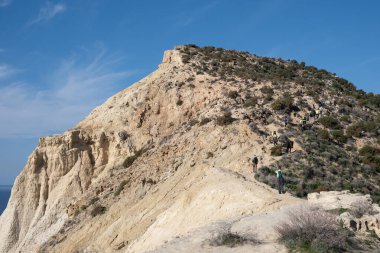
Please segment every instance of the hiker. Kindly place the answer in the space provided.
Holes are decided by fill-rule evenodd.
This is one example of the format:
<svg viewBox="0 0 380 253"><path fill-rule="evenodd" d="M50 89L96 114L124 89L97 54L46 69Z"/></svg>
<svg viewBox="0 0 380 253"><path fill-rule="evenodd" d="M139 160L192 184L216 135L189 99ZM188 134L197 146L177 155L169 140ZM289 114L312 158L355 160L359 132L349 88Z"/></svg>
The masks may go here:
<svg viewBox="0 0 380 253"><path fill-rule="evenodd" d="M315 115L316 119L319 119L320 114L320 110L318 109L316 109L315 112L316 114Z"/></svg>
<svg viewBox="0 0 380 253"><path fill-rule="evenodd" d="M255 156L252 158L253 170L253 174L256 170L256 173L258 171L257 168L258 164L258 160L257 156Z"/></svg>
<svg viewBox="0 0 380 253"><path fill-rule="evenodd" d="M284 119L284 127L286 128L289 122L289 119L287 115L286 115Z"/></svg>
<svg viewBox="0 0 380 253"><path fill-rule="evenodd" d="M273 131L272 136L272 140L275 146L276 144L277 146L278 141L278 137L276 131Z"/></svg>
<svg viewBox="0 0 380 253"><path fill-rule="evenodd" d="M313 108L310 112L309 117L310 115L310 119L311 117L315 119L316 113L314 109Z"/></svg>
<svg viewBox="0 0 380 253"><path fill-rule="evenodd" d="M278 170L276 172L277 181L278 185L279 194L285 193L284 186L284 179L283 174L281 168L281 166L279 166Z"/></svg>
<svg viewBox="0 0 380 253"><path fill-rule="evenodd" d="M286 142L286 151L287 153L291 153L291 149L293 148L293 141L292 141L288 139Z"/></svg>
<svg viewBox="0 0 380 253"><path fill-rule="evenodd" d="M320 106L319 110L320 112L320 117L322 117L323 111L324 110L323 106Z"/></svg>

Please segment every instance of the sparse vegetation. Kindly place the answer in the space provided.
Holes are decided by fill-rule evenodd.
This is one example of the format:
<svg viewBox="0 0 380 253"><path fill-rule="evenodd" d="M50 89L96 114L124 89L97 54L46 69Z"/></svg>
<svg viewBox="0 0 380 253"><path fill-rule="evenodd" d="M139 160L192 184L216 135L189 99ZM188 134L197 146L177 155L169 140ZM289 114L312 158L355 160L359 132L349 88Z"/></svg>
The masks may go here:
<svg viewBox="0 0 380 253"><path fill-rule="evenodd" d="M137 159L146 151L144 148L140 148L142 149L137 150L134 155L128 157L124 160L123 165L125 168L129 168L134 162Z"/></svg>
<svg viewBox="0 0 380 253"><path fill-rule="evenodd" d="M335 252L344 252L348 250L353 243L353 241L348 230L342 228L338 223L335 216L316 207L303 207L289 212L287 221L284 222L277 227L277 231L280 236L280 241L284 243L289 248L297 252L312 252L316 253Z"/></svg>
<svg viewBox="0 0 380 253"><path fill-rule="evenodd" d="M275 145L277 146L273 146L271 149L271 155L274 156L281 156L283 154L282 149L283 148L279 145Z"/></svg>
<svg viewBox="0 0 380 253"><path fill-rule="evenodd" d="M227 112L224 112L222 116L217 117L216 122L219 126L229 125L229 124L233 123L234 119L232 117L232 113L229 111L225 111Z"/></svg>
<svg viewBox="0 0 380 253"><path fill-rule="evenodd" d="M246 244L257 244L261 242L259 241L252 236L245 236L230 232L231 231L226 231L226 232L218 234L216 237L211 239L210 241L210 245L215 247L224 246L232 248L238 246L240 246Z"/></svg>
<svg viewBox="0 0 380 253"><path fill-rule="evenodd" d="M124 189L125 185L129 184L128 183L128 182L127 180L123 180L119 185L114 193L114 196L119 196L123 189Z"/></svg>
<svg viewBox="0 0 380 253"><path fill-rule="evenodd" d="M90 213L92 217L93 217L104 214L106 212L106 208L104 206L100 205L95 205L97 206L94 206Z"/></svg>
<svg viewBox="0 0 380 253"><path fill-rule="evenodd" d="M330 116L325 116L320 119L320 123L327 128L332 129L340 129L341 127L339 120L334 117Z"/></svg>
<svg viewBox="0 0 380 253"><path fill-rule="evenodd" d="M258 101L258 98L256 97L250 97L252 98L248 98L245 102L243 106L246 107L251 107L256 105Z"/></svg>

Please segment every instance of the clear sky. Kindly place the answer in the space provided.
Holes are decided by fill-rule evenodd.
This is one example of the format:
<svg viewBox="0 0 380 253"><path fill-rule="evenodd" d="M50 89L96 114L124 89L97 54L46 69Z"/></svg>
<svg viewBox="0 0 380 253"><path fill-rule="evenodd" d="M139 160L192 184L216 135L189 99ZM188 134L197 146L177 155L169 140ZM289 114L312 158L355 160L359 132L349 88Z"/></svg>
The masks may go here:
<svg viewBox="0 0 380 253"><path fill-rule="evenodd" d="M107 98L153 71L161 61L164 50L172 48L176 45L193 43L202 46L208 45L251 52L261 56L280 57L284 59L295 59L338 74L368 92L380 93L380 1L334 0L219 0L215 1L199 0L80 0L42 1L0 0L0 184L12 184L15 177L24 166L28 156L36 145L40 136L58 133L71 127Z"/></svg>

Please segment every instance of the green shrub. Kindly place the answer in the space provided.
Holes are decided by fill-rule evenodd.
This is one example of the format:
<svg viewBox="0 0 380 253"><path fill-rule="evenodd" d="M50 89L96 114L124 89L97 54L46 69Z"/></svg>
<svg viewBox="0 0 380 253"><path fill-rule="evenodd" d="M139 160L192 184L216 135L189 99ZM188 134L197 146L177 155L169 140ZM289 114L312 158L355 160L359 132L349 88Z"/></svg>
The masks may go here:
<svg viewBox="0 0 380 253"><path fill-rule="evenodd" d="M246 107L251 107L257 104L258 100L258 99L257 97L254 97L247 99L245 102L243 106Z"/></svg>
<svg viewBox="0 0 380 253"><path fill-rule="evenodd" d="M281 156L283 154L282 149L283 148L279 145L275 145L277 146L273 146L271 149L271 155L274 156Z"/></svg>
<svg viewBox="0 0 380 253"><path fill-rule="evenodd" d="M176 103L176 105L181 106L183 103L184 102L180 99L178 99Z"/></svg>
<svg viewBox="0 0 380 253"><path fill-rule="evenodd" d="M126 184L127 186L128 182L127 180L123 180L119 185L114 193L114 197L115 196L121 195L120 194L124 188Z"/></svg>
<svg viewBox="0 0 380 253"><path fill-rule="evenodd" d="M222 116L217 117L216 122L219 126L222 126L231 124L234 120L234 118L232 118L232 113L229 111L225 112L224 112Z"/></svg>
<svg viewBox="0 0 380 253"><path fill-rule="evenodd" d="M287 219L276 228L276 229L280 236L280 240L293 251L298 252L312 252L316 253L335 252L342 252L347 251L350 247L351 242L348 230L342 228L334 215L328 213L321 209L314 207L303 207L290 211Z"/></svg>
<svg viewBox="0 0 380 253"><path fill-rule="evenodd" d="M91 213L90 213L92 217L94 217L98 215L101 215L105 213L106 209L105 207L100 205L96 205L91 211Z"/></svg>
<svg viewBox="0 0 380 253"><path fill-rule="evenodd" d="M348 136L345 136L343 131L341 130L334 130L336 131L332 131L332 135L335 140L341 143L346 143L348 138L346 137Z"/></svg>
<svg viewBox="0 0 380 253"><path fill-rule="evenodd" d="M281 98L279 98L274 101L271 106L273 110L286 110L291 111L291 110L293 106L293 99L290 94L286 94Z"/></svg>
<svg viewBox="0 0 380 253"><path fill-rule="evenodd" d="M273 89L268 86L263 86L260 90L263 94L271 95L275 94L274 93Z"/></svg>
<svg viewBox="0 0 380 253"><path fill-rule="evenodd" d="M123 165L125 168L129 168L134 162L134 161L142 155L146 150L143 148L141 149L136 151L134 155L128 157L124 160Z"/></svg>
<svg viewBox="0 0 380 253"><path fill-rule="evenodd" d="M212 120L210 118L204 117L206 118L202 118L199 124L201 126L202 126L210 122Z"/></svg>
<svg viewBox="0 0 380 253"><path fill-rule="evenodd" d="M91 199L89 203L89 205L92 205L98 201L99 201L99 197L95 197Z"/></svg>
<svg viewBox="0 0 380 253"><path fill-rule="evenodd" d="M236 91L229 91L227 95L229 98L234 99L238 97L239 95L240 94Z"/></svg>
<svg viewBox="0 0 380 253"><path fill-rule="evenodd" d="M364 132L374 132L377 130L378 126L374 121L362 121L351 125L348 127L347 128L346 132L347 136L352 137L361 137L361 133Z"/></svg>
<svg viewBox="0 0 380 253"><path fill-rule="evenodd" d="M380 149L378 148L367 145L362 148L361 148L359 152L360 156L362 156L363 160L363 162L371 166L372 167L377 168L380 172Z"/></svg>
<svg viewBox="0 0 380 253"><path fill-rule="evenodd" d="M349 123L350 121L350 117L348 115L344 115L339 119L343 122Z"/></svg>
<svg viewBox="0 0 380 253"><path fill-rule="evenodd" d="M224 246L232 248L238 246L248 244L257 244L260 242L259 241L251 236L250 237L237 234L238 233L231 233L230 231L226 231L217 235L216 237L211 239L210 241L210 245L215 247Z"/></svg>
<svg viewBox="0 0 380 253"><path fill-rule="evenodd" d="M321 139L325 140L329 140L330 139L330 135L328 130L324 129L319 129L317 133L318 133L318 137Z"/></svg>
<svg viewBox="0 0 380 253"><path fill-rule="evenodd" d="M320 123L327 128L332 129L340 129L341 127L339 120L334 117L330 116L325 116L320 119Z"/></svg>

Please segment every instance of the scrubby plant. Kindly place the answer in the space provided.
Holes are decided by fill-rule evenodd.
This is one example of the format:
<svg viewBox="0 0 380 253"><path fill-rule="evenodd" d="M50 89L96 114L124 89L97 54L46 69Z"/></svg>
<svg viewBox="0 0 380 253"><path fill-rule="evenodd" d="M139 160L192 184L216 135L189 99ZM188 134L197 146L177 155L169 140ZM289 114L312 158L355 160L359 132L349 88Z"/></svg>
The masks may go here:
<svg viewBox="0 0 380 253"><path fill-rule="evenodd" d="M216 122L219 126L222 126L231 124L234 120L234 118L232 118L232 113L229 111L224 112L222 116L217 117Z"/></svg>
<svg viewBox="0 0 380 253"><path fill-rule="evenodd" d="M291 95L290 94L286 94L281 98L279 98L274 101L271 106L273 110L286 110L289 112L292 110L293 106L293 99Z"/></svg>
<svg viewBox="0 0 380 253"><path fill-rule="evenodd" d="M251 107L257 104L258 100L258 98L256 97L252 97L248 99L247 99L244 104L243 106L246 107Z"/></svg>
<svg viewBox="0 0 380 253"><path fill-rule="evenodd" d="M363 160L363 162L375 168L379 171L380 171L380 149L372 146L366 145L364 147L360 149L359 153Z"/></svg>
<svg viewBox="0 0 380 253"><path fill-rule="evenodd" d="M134 161L142 155L146 150L144 148L140 148L142 149L137 150L134 155L128 157L124 160L123 165L125 168L129 168L134 162Z"/></svg>
<svg viewBox="0 0 380 253"><path fill-rule="evenodd" d="M341 143L346 143L348 138L347 137L342 130L334 130L336 131L332 131L332 135L335 140Z"/></svg>
<svg viewBox="0 0 380 253"><path fill-rule="evenodd" d="M332 129L340 129L341 127L340 123L338 119L332 116L325 116L320 119L320 123L327 128Z"/></svg>
<svg viewBox="0 0 380 253"><path fill-rule="evenodd" d="M272 95L274 94L274 91L271 87L267 86L263 86L260 90L263 94Z"/></svg>
<svg viewBox="0 0 380 253"><path fill-rule="evenodd" d="M93 217L104 214L106 210L106 207L105 207L101 205L96 205L91 211L90 213L92 217Z"/></svg>
<svg viewBox="0 0 380 253"><path fill-rule="evenodd" d="M229 91L227 94L228 97L232 99L234 99L238 97L239 95L238 91L234 91L236 90L232 91Z"/></svg>
<svg viewBox="0 0 380 253"><path fill-rule="evenodd" d="M328 130L324 129L319 129L318 132L318 136L319 138L324 140L328 140L330 139L330 135Z"/></svg>
<svg viewBox="0 0 380 253"><path fill-rule="evenodd" d="M251 236L244 235L240 235L236 233L233 233L228 230L228 231L217 234L216 236L209 241L210 246L218 247L221 246L229 247L231 248L247 244L256 244L260 243L255 237Z"/></svg>
<svg viewBox="0 0 380 253"><path fill-rule="evenodd" d="M205 117L203 118L202 118L199 124L201 126L202 126L212 121L210 120L212 119Z"/></svg>
<svg viewBox="0 0 380 253"><path fill-rule="evenodd" d="M353 203L352 202L351 208L349 212L351 214L355 217L357 218L361 218L363 215L368 214L372 214L373 210L372 202L367 201L363 200L358 200Z"/></svg>
<svg viewBox="0 0 380 253"><path fill-rule="evenodd" d="M119 185L114 193L114 197L115 196L121 195L120 194L124 188L126 184L127 185L128 184L128 180L123 180Z"/></svg>
<svg viewBox="0 0 380 253"><path fill-rule="evenodd" d="M283 154L282 147L279 145L275 145L277 146L273 146L271 149L271 155L274 156L281 156Z"/></svg>
<svg viewBox="0 0 380 253"><path fill-rule="evenodd" d="M379 126L375 121L360 121L349 126L346 131L348 137L362 137L362 133L364 133L373 132L377 130Z"/></svg>
<svg viewBox="0 0 380 253"><path fill-rule="evenodd" d="M317 253L334 252L343 252L348 250L352 241L348 230L343 229L337 221L336 216L317 207L302 207L297 209L291 210L288 214L288 219L276 227L276 229L280 236L280 241L293 250L297 252L313 252Z"/></svg>

